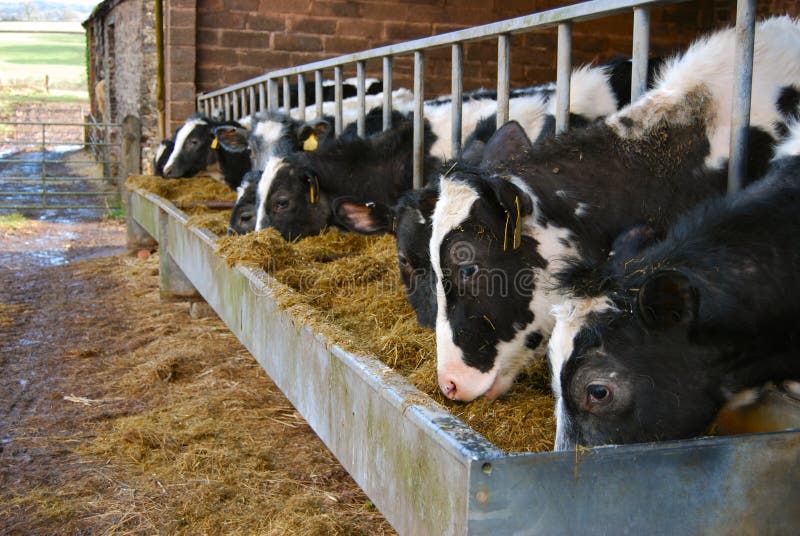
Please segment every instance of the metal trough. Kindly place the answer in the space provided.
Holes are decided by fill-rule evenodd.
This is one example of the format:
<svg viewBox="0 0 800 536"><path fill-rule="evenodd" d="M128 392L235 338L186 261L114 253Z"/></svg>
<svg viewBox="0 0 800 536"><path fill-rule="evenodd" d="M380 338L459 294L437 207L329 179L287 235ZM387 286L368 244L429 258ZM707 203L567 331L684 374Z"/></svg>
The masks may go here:
<svg viewBox="0 0 800 536"><path fill-rule="evenodd" d="M393 526L402 534L571 534L575 533L658 534L796 533L800 519L800 404L790 400L772 400L770 418L795 424L787 431L593 449L562 453L505 454L375 358L347 353L280 311L271 293L280 284L263 271L228 266L216 252L214 234L187 225L188 216L160 197L140 190L128 193L129 236L150 236L159 242L162 290L189 293L196 289L256 359Z"/></svg>

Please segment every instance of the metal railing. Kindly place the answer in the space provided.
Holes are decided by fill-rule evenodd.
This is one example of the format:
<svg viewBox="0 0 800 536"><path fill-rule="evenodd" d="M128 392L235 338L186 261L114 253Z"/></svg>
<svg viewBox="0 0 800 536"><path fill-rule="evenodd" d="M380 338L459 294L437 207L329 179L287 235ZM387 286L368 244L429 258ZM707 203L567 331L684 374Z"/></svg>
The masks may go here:
<svg viewBox="0 0 800 536"><path fill-rule="evenodd" d="M106 210L121 207L121 178L119 174L119 141L110 141L121 125L114 123L98 123L91 118L85 123L0 121L0 128L14 129L14 138L0 141L5 156L0 156L0 209L19 210L72 209L99 209ZM96 165L102 166L102 172L87 174L87 170ZM82 150L88 151L73 158L66 158L67 154ZM47 133L56 128L66 132L51 136Z"/></svg>
<svg viewBox="0 0 800 536"><path fill-rule="evenodd" d="M425 51L446 46L452 47L452 94L457 97L463 93L463 43L496 39L498 50L497 99L497 126L508 121L509 77L511 57L510 36L554 26L558 28L556 115L556 128L559 133L568 127L571 63L572 23L634 11L631 100L641 95L646 89L650 25L649 11L651 7L681 3L688 0L593 0L581 3L435 36L382 47L307 64L273 71L249 80L197 96L197 110L209 115L214 108L222 109L226 119L237 119L257 111L278 109L278 81L283 83L283 110L290 112L289 77L297 75L298 99L297 113L301 119L305 119L305 74L314 73L316 95L322 95L323 69L333 69L335 89L335 131L340 133L342 126L342 67L355 64L357 69L358 135L365 134L365 61L381 59L383 63L383 92L384 130L389 128L392 103L392 63L395 56L409 54L414 55L414 186L422 185L423 147L423 114ZM729 177L729 192L741 188L745 174L755 20L755 0L737 0L736 47L736 70L730 146ZM459 156L461 148L461 99L452 98L452 155ZM315 99L317 117L322 115L322 99Z"/></svg>

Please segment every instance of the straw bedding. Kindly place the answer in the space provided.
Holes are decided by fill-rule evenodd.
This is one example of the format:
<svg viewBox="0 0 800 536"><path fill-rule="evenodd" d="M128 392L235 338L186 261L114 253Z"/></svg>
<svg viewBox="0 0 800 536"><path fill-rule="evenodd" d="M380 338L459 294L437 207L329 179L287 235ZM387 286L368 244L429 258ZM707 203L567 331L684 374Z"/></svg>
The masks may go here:
<svg viewBox="0 0 800 536"><path fill-rule="evenodd" d="M274 230L268 229L241 236L221 236L218 241L218 252L230 265L239 264L263 269L285 286L276 286L275 293L279 303L297 322L309 324L329 340L349 351L376 357L405 376L421 390L503 450L510 452L537 452L552 449L555 426L547 365L543 360L533 363L505 398L492 402L482 399L466 404L449 401L441 395L436 383L435 342L434 331L418 327L413 311L404 297L404 289L398 274L395 243L392 236L367 237L330 230L318 236L287 243ZM137 178L134 185L173 200L199 200L199 194L183 190L197 187L192 181L158 181L178 184L163 185L156 182L157 190L151 189L152 179ZM217 233L226 227L230 211L205 211L203 221L193 216L188 223Z"/></svg>

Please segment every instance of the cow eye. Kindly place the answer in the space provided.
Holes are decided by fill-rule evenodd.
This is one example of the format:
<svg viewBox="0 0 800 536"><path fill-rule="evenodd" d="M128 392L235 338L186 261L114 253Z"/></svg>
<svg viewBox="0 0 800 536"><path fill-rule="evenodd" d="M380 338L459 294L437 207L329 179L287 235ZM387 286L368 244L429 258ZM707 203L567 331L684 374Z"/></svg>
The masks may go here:
<svg viewBox="0 0 800 536"><path fill-rule="evenodd" d="M586 405L589 409L605 405L611 402L613 398L613 390L611 386L600 382L594 382L587 385L586 390Z"/></svg>
<svg viewBox="0 0 800 536"><path fill-rule="evenodd" d="M478 270L478 264L469 264L467 265L459 265L459 273L462 279L470 279Z"/></svg>
<svg viewBox="0 0 800 536"><path fill-rule="evenodd" d="M274 209L279 211L288 208L290 203L288 199L284 198L280 198L282 199L277 199L274 204Z"/></svg>
<svg viewBox="0 0 800 536"><path fill-rule="evenodd" d="M248 222L253 218L253 214L249 212L243 212L245 213L241 213L239 217L240 221L244 222Z"/></svg>
<svg viewBox="0 0 800 536"><path fill-rule="evenodd" d="M400 265L400 266L404 268L409 266L409 261L406 256L402 253L398 253L398 261Z"/></svg>

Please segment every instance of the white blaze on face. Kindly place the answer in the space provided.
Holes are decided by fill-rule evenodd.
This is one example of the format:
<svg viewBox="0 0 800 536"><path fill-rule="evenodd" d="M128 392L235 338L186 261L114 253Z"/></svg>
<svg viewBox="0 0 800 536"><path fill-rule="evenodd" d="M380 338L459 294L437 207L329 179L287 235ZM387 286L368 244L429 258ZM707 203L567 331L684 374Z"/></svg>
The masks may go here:
<svg viewBox="0 0 800 536"><path fill-rule="evenodd" d="M478 193L467 184L442 177L440 183L440 194L432 216L432 234L430 244L430 254L432 267L436 275L437 318L436 323L437 357L437 370L440 376L446 375L459 379L458 400L470 400L471 398L462 398L462 384L466 390L464 394L479 391L472 398L480 395L491 386L496 374L496 369L485 374L472 367L467 366L463 360L463 352L453 343L453 332L446 315L446 301L443 283L443 275L440 259L440 248L445 237L468 218L472 206L479 197ZM461 378L466 378L462 383Z"/></svg>
<svg viewBox="0 0 800 536"><path fill-rule="evenodd" d="M200 118L195 118L187 121L178 131L175 138L174 148L167 162L164 167L164 173L166 174L174 164L177 157L181 152L188 137L197 126L208 124L205 120Z"/></svg>
<svg viewBox="0 0 800 536"><path fill-rule="evenodd" d="M264 219L266 215L266 209L265 205L267 200L267 196L270 190L273 180L280 169L286 165L284 158L274 156L269 158L258 184L257 194L258 204L257 210L256 225L255 229L259 230L263 229L265 224Z"/></svg>
<svg viewBox="0 0 800 536"><path fill-rule="evenodd" d="M551 310L552 315L555 319L555 324L548 345L548 355L551 371L551 386L556 402L555 410L556 420L556 433L555 450L563 450L573 447L566 439L566 430L569 424L563 400L560 378L564 363L568 360L574 350L574 340L579 331L585 326L587 317L591 314L596 314L615 309L613 303L606 297L573 299L554 306Z"/></svg>
<svg viewBox="0 0 800 536"><path fill-rule="evenodd" d="M155 157L155 161L158 162L162 157L164 153L167 149L167 145L163 143L161 143L158 148Z"/></svg>
<svg viewBox="0 0 800 536"><path fill-rule="evenodd" d="M253 144L258 151L253 154L255 169L264 169L269 158L274 156L275 145L281 137L284 131L284 123L270 118L258 122L253 130L251 136L258 141Z"/></svg>

